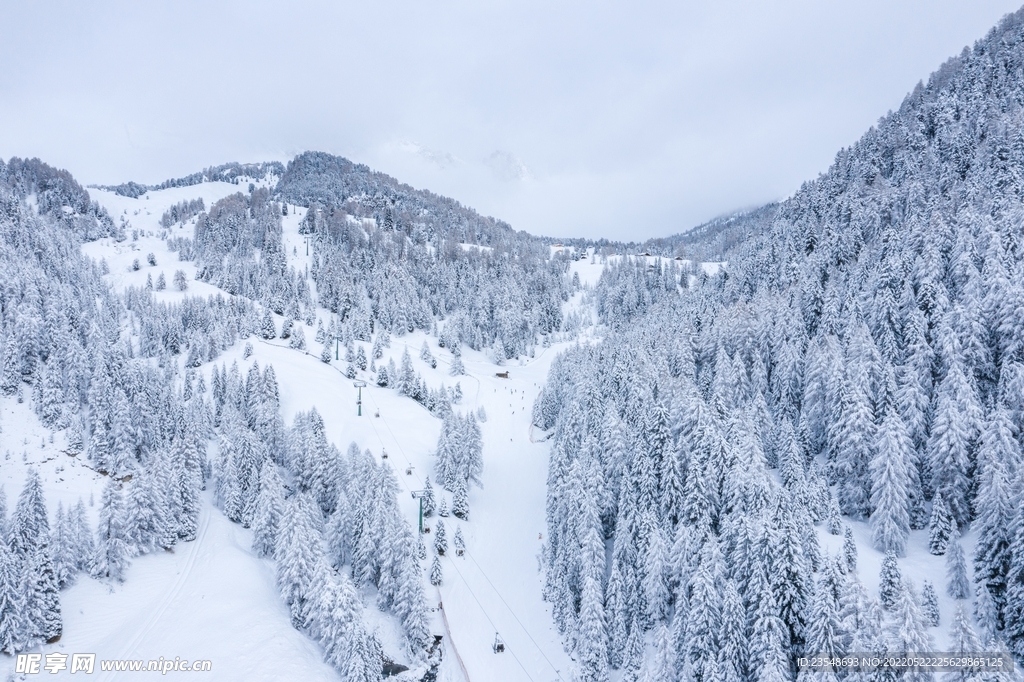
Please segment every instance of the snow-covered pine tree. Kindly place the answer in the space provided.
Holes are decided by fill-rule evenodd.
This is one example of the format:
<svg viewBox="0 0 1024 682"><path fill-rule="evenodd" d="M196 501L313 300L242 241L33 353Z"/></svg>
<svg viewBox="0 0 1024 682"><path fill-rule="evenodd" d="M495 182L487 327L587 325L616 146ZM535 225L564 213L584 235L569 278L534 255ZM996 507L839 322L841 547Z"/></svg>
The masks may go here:
<svg viewBox="0 0 1024 682"><path fill-rule="evenodd" d="M121 582L125 580L125 572L129 564L130 548L127 540L126 511L120 482L111 478L105 486L101 500L100 514L95 555L92 567L92 575Z"/></svg>
<svg viewBox="0 0 1024 682"><path fill-rule="evenodd" d="M901 654L913 654L933 651L933 641L927 630L927 625L909 585L905 584L898 588L898 593L887 628L888 651ZM929 682L932 678L931 673L911 670L905 673L904 678L916 682Z"/></svg>
<svg viewBox="0 0 1024 682"><path fill-rule="evenodd" d="M48 518L43 496L41 479L34 468L29 470L24 487L20 495L11 520L8 541L12 551L11 559L17 584L16 589L20 594L20 628L15 637L17 650L22 650L40 641L49 641L60 636L62 628L58 581L54 568Z"/></svg>
<svg viewBox="0 0 1024 682"><path fill-rule="evenodd" d="M748 643L746 635L747 619L742 597L739 591L735 580L729 579L723 584L722 595L721 628L718 635L719 648L718 671L723 682L741 682L747 674L747 657Z"/></svg>
<svg viewBox="0 0 1024 682"><path fill-rule="evenodd" d="M443 520L438 519L435 530L434 548L438 555L444 556L448 548L448 544L445 527Z"/></svg>
<svg viewBox="0 0 1024 682"><path fill-rule="evenodd" d="M957 526L945 501L945 495L935 493L929 524L929 551L935 555L941 555L945 553L950 538Z"/></svg>
<svg viewBox="0 0 1024 682"><path fill-rule="evenodd" d="M875 418L872 406L872 395L868 368L854 362L849 362L849 375L842 385L841 413L837 427L839 438L837 449L836 469L840 477L838 499L842 512L855 518L866 516L870 509L869 488L869 466L876 435Z"/></svg>
<svg viewBox="0 0 1024 682"><path fill-rule="evenodd" d="M871 512L872 542L877 549L884 552L893 551L898 557L904 554L910 530L910 497L913 445L907 433L902 419L894 408L889 408L878 431L874 457L871 462Z"/></svg>
<svg viewBox="0 0 1024 682"><path fill-rule="evenodd" d="M984 587L990 595L997 617L1004 610L1006 595L1006 579L1011 560L1009 549L1013 538L1014 505L1012 501L1011 474L1020 460L1020 449L1014 434L1015 428L1005 407L997 405L989 414L982 429L978 460L978 488L974 503L976 519L973 525L979 531L973 559L975 581Z"/></svg>
<svg viewBox="0 0 1024 682"><path fill-rule="evenodd" d="M1003 614L1003 637L1010 652L1019 657L1024 657L1024 505L1018 505L1014 520L1014 537L1009 549L1010 561L1007 577L1006 599Z"/></svg>
<svg viewBox="0 0 1024 682"><path fill-rule="evenodd" d="M469 505L467 491L467 483L464 479L459 478L456 483L453 498L451 513L455 516L464 520L468 520L469 512Z"/></svg>
<svg viewBox="0 0 1024 682"><path fill-rule="evenodd" d="M28 473L25 484L20 494L10 522L8 542L21 562L37 545L48 543L49 525L42 489L42 483L37 470L30 468Z"/></svg>
<svg viewBox="0 0 1024 682"><path fill-rule="evenodd" d="M277 561L277 582L282 595L289 606L293 626L301 629L309 624L310 600L315 590L311 589L311 583L317 564L323 560L318 518L321 512L308 493L300 493L289 499L278 533L275 557Z"/></svg>
<svg viewBox="0 0 1024 682"><path fill-rule="evenodd" d="M967 567L964 552L959 539L959 533L954 531L947 546L946 557L947 593L952 597L959 600L969 599L971 590L970 583L967 573Z"/></svg>
<svg viewBox="0 0 1024 682"><path fill-rule="evenodd" d="M928 627L937 627L940 623L940 614L937 594L933 584L930 581L924 580L922 588L921 609L924 620Z"/></svg>
<svg viewBox="0 0 1024 682"><path fill-rule="evenodd" d="M276 326L272 312L268 309L266 309L262 318L259 329L259 335L263 338L269 340L276 338L277 336Z"/></svg>
<svg viewBox="0 0 1024 682"><path fill-rule="evenodd" d="M428 475L425 480L424 488L421 494L421 503L424 517L429 517L433 515L435 511L435 501L433 488Z"/></svg>
<svg viewBox="0 0 1024 682"><path fill-rule="evenodd" d="M72 520L74 536L73 545L76 551L76 565L79 572L88 571L95 553L95 546L93 532L89 525L84 502L80 497L73 511L69 510L68 518Z"/></svg>
<svg viewBox="0 0 1024 682"><path fill-rule="evenodd" d="M460 376L465 374L465 370L460 349L457 347L453 349L452 358L449 368L449 374L452 376Z"/></svg>
<svg viewBox="0 0 1024 682"><path fill-rule="evenodd" d="M810 613L805 634L804 653L810 656L842 656L845 652L843 640L844 634L840 616L840 606L836 599L836 594L823 578L817 581L810 607Z"/></svg>
<svg viewBox="0 0 1024 682"><path fill-rule="evenodd" d="M53 642L60 638L63 630L63 625L58 583L54 569L48 537L44 537L40 544L30 551L22 565L23 571L21 589L24 596L24 624L30 642Z"/></svg>
<svg viewBox="0 0 1024 682"><path fill-rule="evenodd" d="M465 549L465 541L461 529L461 525L456 528L455 534L453 540L453 545L456 551L456 554L460 556L464 553Z"/></svg>
<svg viewBox="0 0 1024 682"><path fill-rule="evenodd" d="M25 613L24 596L21 590L19 564L16 556L6 540L0 542L0 652L12 655L19 649L24 639L24 626Z"/></svg>
<svg viewBox="0 0 1024 682"><path fill-rule="evenodd" d="M285 510L284 488L276 465L270 460L265 460L261 470L259 482L259 493L252 525L253 535L253 550L259 556L275 557L276 551L278 530L280 526L282 516Z"/></svg>
<svg viewBox="0 0 1024 682"><path fill-rule="evenodd" d="M971 619L965 603L961 601L956 607L951 625L950 636L950 653L960 656L971 656L983 652L983 647L971 624ZM953 670L944 674L941 682L966 682L977 679L977 673Z"/></svg>
<svg viewBox="0 0 1024 682"><path fill-rule="evenodd" d="M896 558L895 552L889 550L886 554L882 564L879 589L879 595L882 605L889 610L895 609L901 596L901 592L904 588Z"/></svg>
<svg viewBox="0 0 1024 682"><path fill-rule="evenodd" d="M959 352L952 350L948 359L949 367L936 393L936 408L927 449L930 455L931 481L936 497L941 497L947 507L950 517L960 527L970 520L968 493L971 483L970 477L972 442L978 427L974 421L980 409L977 405L976 391L964 373ZM944 335L950 337L956 336L951 332Z"/></svg>
<svg viewBox="0 0 1024 682"><path fill-rule="evenodd" d="M716 577L722 570L721 560L718 554L717 543L709 539L701 553L700 562L695 573L691 576L689 588L690 596L687 611L678 613L677 618L685 618L685 649L679 651L685 658L695 681L709 682L715 678L720 650L717 635L721 630L722 620L722 596L716 583Z"/></svg>
<svg viewBox="0 0 1024 682"><path fill-rule="evenodd" d="M847 525L844 528L843 556L847 566L847 570L852 571L856 570L858 557L857 546L853 536L853 532L851 527Z"/></svg>
<svg viewBox="0 0 1024 682"><path fill-rule="evenodd" d="M74 545L74 528L70 513L64 513L63 504L59 503L51 533L50 544L52 551L55 579L60 590L74 582L78 570Z"/></svg>
<svg viewBox="0 0 1024 682"><path fill-rule="evenodd" d="M441 564L438 555L435 555L432 561L430 571L430 576L429 576L431 585L440 586L443 582L443 577Z"/></svg>

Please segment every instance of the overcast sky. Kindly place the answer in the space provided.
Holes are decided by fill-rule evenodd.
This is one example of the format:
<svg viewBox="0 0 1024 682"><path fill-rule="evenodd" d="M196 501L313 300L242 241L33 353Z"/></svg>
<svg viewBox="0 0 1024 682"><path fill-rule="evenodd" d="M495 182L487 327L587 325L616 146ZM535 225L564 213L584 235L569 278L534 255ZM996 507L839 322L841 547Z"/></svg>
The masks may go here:
<svg viewBox="0 0 1024 682"><path fill-rule="evenodd" d="M631 239L672 234L719 215L787 196L829 166L839 148L850 144L941 63L984 34L1016 3L1002 0L772 0L505 2L422 0L415 2L212 2L0 1L0 156L36 156L70 170L82 183L156 182L228 161L283 160L309 148L346 156L540 234Z"/></svg>

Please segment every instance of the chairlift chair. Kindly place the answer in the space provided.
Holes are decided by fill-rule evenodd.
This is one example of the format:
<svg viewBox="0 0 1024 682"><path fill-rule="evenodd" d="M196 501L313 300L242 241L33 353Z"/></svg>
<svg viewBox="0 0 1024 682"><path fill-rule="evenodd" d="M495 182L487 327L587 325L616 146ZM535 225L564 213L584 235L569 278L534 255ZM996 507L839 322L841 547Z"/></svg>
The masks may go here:
<svg viewBox="0 0 1024 682"><path fill-rule="evenodd" d="M505 652L505 644L496 631L495 640L492 646L493 652L496 654Z"/></svg>

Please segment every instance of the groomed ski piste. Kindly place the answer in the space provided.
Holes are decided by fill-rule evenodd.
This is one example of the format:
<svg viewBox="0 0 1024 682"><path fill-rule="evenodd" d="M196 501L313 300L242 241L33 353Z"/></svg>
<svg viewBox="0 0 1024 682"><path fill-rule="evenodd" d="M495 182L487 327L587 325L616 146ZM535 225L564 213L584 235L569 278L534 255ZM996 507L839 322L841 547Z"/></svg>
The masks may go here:
<svg viewBox="0 0 1024 682"><path fill-rule="evenodd" d="M577 337L536 349L535 356L496 365L485 354L464 349L465 376L453 377L447 372L452 355L422 331L394 338L379 362L399 361L406 349L429 387L461 385L463 397L455 409L466 414L483 408L483 487L471 487L469 519L445 518L450 534L460 525L466 542L466 555L442 557L443 584L435 589L427 579L429 560L421 563L434 634L445 636L440 681L567 681L573 678L573 661L564 650L542 593L542 549L546 532L545 505L549 447L545 434L531 426L531 410L552 362L562 348L594 339L601 329L587 325ZM214 505L211 492L206 491L196 541L134 559L123 584L112 584L85 577L61 593L65 632L59 642L39 648L40 653L95 653L98 660L209 660L213 665L208 680L339 680L339 673L323 661L320 646L290 624L289 611L276 586L273 560L258 558L251 549L252 532L228 520ZM237 363L243 376L253 362L274 367L286 426L298 412L316 408L323 418L328 439L343 451L352 441L391 465L403 489L399 499L408 524L417 528L419 504L412 494L431 476L441 422L418 403L390 389L377 387L370 372L362 370L362 416L357 415L357 387L343 372L345 361L321 363L313 328L306 328L307 351L291 349L285 340L244 339L216 359L216 365ZM89 193L117 220L123 218L140 237L118 243L108 238L85 244L85 254L107 265L106 282L122 290L163 274L169 284L178 269L185 273L189 290L153 291L157 301L226 293L195 279L195 263L179 261L161 237L160 215L177 202L202 198L207 206L246 187L240 184L213 182L149 192L136 199L93 188ZM91 469L85 455L69 456L64 432L52 433L41 425L28 404L0 397L0 480L11 507L31 467L40 472L51 517L59 502L66 508L83 498L95 528L105 477ZM900 569L919 587L923 578L943 584L943 559L927 553L927 531L914 531ZM871 547L867 524L848 521L857 539L859 576L870 593L877 593L883 555ZM392 617L378 612L366 595L365 618L395 662L413 665L404 655L399 627ZM309 264L305 237L298 232L305 209L291 205L282 225L288 262L301 271ZM597 281L604 266L597 257L571 261L585 291ZM942 626L928 630L942 650L956 602L939 590ZM95 680L155 678L156 673L97 671ZM842 537L828 535L823 526L818 529L824 551L841 553ZM424 339L438 360L437 369L418 359ZM585 316L585 293L577 293L565 307ZM192 236L193 221L169 228L170 236ZM14 679L14 659L3 657L2 679ZM421 679L423 665L395 679ZM970 557L975 539L970 533L962 540ZM497 634L506 646L502 654L492 650ZM724 264L704 263L704 271L713 274ZM209 384L213 362L201 367ZM326 326L331 314L320 308L319 317ZM451 501L451 495L435 486L435 494ZM47 678L73 678L67 670ZM155 267L145 262L149 252L155 255ZM252 343L252 355L245 358L245 343Z"/></svg>

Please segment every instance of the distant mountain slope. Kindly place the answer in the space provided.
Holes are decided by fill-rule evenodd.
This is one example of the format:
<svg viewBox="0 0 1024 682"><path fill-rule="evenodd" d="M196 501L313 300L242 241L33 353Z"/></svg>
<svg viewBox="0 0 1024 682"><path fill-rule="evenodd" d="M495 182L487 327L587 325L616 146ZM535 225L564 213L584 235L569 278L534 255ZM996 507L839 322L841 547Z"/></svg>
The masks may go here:
<svg viewBox="0 0 1024 682"><path fill-rule="evenodd" d="M275 195L285 201L303 206L315 206L342 209L353 216L373 218L382 229L396 229L408 233L419 243L443 238L461 242L494 246L509 246L516 240L533 239L524 232L515 233L507 223L490 217L484 217L455 200L411 187L389 176L343 158L320 152L304 152L291 161L276 188Z"/></svg>
<svg viewBox="0 0 1024 682"><path fill-rule="evenodd" d="M185 187L207 182L218 181L236 183L242 178L257 180L269 177L274 178L280 177L284 172L284 165L278 162L269 162L246 164L234 162L213 167L179 178L170 179L155 185L146 185L131 181L112 186L106 185L97 185L96 188L114 192L122 196L137 198L149 191L156 191L176 187Z"/></svg>

